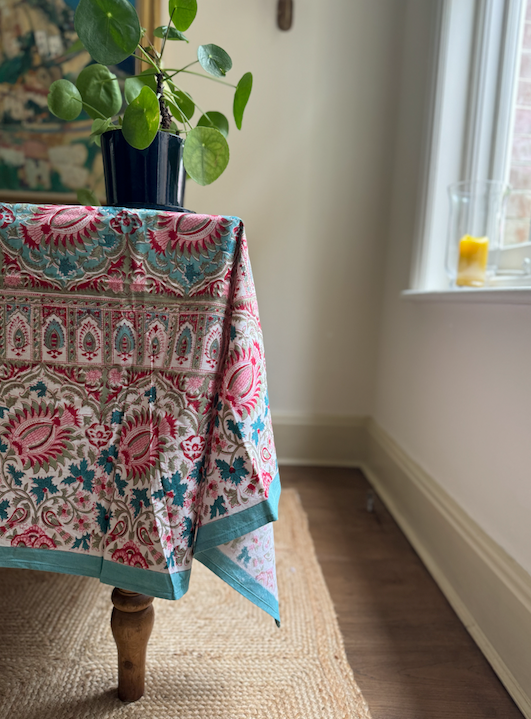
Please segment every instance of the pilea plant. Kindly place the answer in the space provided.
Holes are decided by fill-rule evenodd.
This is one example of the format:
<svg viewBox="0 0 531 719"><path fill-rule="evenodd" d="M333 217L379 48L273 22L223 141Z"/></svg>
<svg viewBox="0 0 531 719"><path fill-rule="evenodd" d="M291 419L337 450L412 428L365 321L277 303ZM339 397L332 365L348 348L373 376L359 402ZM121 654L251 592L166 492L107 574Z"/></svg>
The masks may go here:
<svg viewBox="0 0 531 719"><path fill-rule="evenodd" d="M74 83L66 79L56 80L49 88L48 107L54 115L66 121L73 121L84 110L93 120L91 135L98 144L103 133L112 130L121 130L128 143L139 151L149 147L160 130L184 136L183 162L188 175L200 185L210 184L221 175L229 162L229 147L226 139L229 126L226 116L216 111L203 112L180 84L186 74L198 75L234 88L233 114L236 127L241 130L243 114L252 89L252 73L245 73L235 86L224 80L232 65L231 57L220 47L213 44L200 45L197 51L197 59L179 68L163 67L163 52L168 41L189 42L184 34L194 20L197 12L197 0L169 0L169 25L155 28L154 36L162 41L160 51L155 48L153 39L147 38L136 11L128 0L80 0L75 13L74 24L80 41L96 63L84 67ZM142 72L127 78L123 84L109 68L132 56L141 62ZM201 113L200 119L191 126L196 109ZM195 72L197 63L204 72Z"/></svg>

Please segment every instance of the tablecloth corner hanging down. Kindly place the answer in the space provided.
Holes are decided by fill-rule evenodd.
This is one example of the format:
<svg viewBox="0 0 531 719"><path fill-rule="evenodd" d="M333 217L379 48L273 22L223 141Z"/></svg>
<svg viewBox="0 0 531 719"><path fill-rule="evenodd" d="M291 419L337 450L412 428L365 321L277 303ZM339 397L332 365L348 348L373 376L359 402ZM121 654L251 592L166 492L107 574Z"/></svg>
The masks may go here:
<svg viewBox="0 0 531 719"><path fill-rule="evenodd" d="M280 486L269 407L262 336L243 224L239 218L102 207L19 205L0 205L0 566L22 567L93 576L107 583L173 600L186 593L194 556L275 619L279 619L272 523L277 517Z"/></svg>

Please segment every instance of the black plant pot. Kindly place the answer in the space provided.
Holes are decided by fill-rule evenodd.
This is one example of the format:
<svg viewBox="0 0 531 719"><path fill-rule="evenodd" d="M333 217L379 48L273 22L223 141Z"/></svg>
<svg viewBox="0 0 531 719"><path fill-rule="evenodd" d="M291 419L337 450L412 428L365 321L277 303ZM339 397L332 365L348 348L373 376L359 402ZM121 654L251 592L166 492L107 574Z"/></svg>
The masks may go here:
<svg viewBox="0 0 531 719"><path fill-rule="evenodd" d="M107 205L118 207L158 209L185 212L191 212L183 207L186 172L183 165L183 141L181 137L167 132L158 132L152 144L144 150L135 149L126 142L121 130L113 130L104 133L101 137L101 144L107 199Z"/></svg>

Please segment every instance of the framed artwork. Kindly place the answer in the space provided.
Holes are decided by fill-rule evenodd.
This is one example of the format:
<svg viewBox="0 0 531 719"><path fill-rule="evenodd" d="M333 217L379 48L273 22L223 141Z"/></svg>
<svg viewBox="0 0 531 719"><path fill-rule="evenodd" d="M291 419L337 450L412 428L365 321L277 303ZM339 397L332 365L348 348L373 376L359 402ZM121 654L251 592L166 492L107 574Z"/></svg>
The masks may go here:
<svg viewBox="0 0 531 719"><path fill-rule="evenodd" d="M74 81L81 70L92 61L87 51L70 51L77 39L74 27L74 12L79 0L0 0L0 202L77 203L75 190L86 186L103 198L105 193L100 149L88 139L92 120L84 113L74 122L61 122L49 112L47 105L48 88L53 81L64 78ZM129 0L136 6L143 27L147 28L149 37L153 37L152 31L158 24L158 0ZM130 59L113 69L119 77L135 73Z"/></svg>

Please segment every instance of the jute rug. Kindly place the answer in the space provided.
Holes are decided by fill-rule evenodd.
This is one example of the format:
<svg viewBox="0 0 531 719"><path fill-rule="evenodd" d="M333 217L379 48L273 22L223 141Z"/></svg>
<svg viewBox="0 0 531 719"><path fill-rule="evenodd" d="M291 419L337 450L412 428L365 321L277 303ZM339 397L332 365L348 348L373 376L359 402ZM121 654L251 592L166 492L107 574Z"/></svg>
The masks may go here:
<svg viewBox="0 0 531 719"><path fill-rule="evenodd" d="M109 627L111 589L94 579L25 570L0 569L0 719L105 719L109 718L182 719L370 719L368 708L356 684L347 661L333 606L316 558L305 515L295 490L283 491L279 519L275 531L282 625L278 630L273 620L198 563L194 565L189 594L177 602L155 599L155 627L148 646L148 663L145 697L133 704L123 705L116 697L117 674L115 645Z"/></svg>

